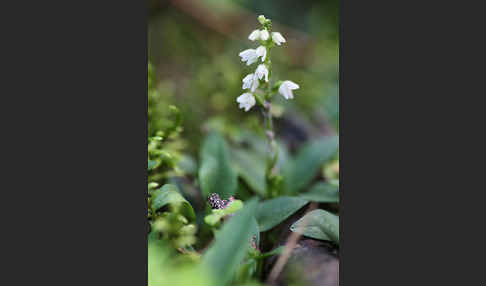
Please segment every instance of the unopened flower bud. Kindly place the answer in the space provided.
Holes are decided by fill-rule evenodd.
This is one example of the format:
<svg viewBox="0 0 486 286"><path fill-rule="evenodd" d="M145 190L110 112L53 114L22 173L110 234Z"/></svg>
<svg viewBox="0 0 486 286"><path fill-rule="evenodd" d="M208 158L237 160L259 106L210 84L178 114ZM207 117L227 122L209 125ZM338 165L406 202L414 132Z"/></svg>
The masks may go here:
<svg viewBox="0 0 486 286"><path fill-rule="evenodd" d="M265 19L266 20L264 15L260 15L259 17L258 15L258 21L263 25L265 23Z"/></svg>

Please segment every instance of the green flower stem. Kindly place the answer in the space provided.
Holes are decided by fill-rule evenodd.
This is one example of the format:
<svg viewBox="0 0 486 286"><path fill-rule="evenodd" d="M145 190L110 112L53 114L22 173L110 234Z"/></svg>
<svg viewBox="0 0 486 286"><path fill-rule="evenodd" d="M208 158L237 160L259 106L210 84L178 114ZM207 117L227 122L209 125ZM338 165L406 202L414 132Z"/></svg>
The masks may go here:
<svg viewBox="0 0 486 286"><path fill-rule="evenodd" d="M268 82L266 82L266 89L264 93L263 109L264 123L264 129L268 145L268 154L267 158L266 181L267 189L271 197L278 195L276 192L276 186L279 176L278 171L275 167L278 156L278 151L273 124L271 108L271 101L273 90L272 91L271 78L272 74L271 51L274 46L271 35L271 20L266 19L263 26L268 32L270 36L268 40L260 42L265 46L267 51L266 58L264 62L269 72L268 77Z"/></svg>
<svg viewBox="0 0 486 286"><path fill-rule="evenodd" d="M264 118L265 134L267 138L268 141L270 162L271 162L275 155L276 144L275 139L275 134L273 128L273 123L271 111L271 104L268 100L264 102L263 114Z"/></svg>

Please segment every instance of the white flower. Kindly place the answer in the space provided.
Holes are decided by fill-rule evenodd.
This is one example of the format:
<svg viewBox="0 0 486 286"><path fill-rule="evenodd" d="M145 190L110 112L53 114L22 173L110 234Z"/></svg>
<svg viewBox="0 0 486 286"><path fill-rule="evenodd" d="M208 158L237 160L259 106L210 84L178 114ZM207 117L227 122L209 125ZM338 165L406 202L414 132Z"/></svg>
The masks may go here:
<svg viewBox="0 0 486 286"><path fill-rule="evenodd" d="M249 35L248 39L249 37L249 40L254 41L260 38L260 32L259 30L255 30Z"/></svg>
<svg viewBox="0 0 486 286"><path fill-rule="evenodd" d="M293 98L293 94L292 90L298 89L299 87L299 85L291 81L287 80L280 85L278 92L286 99L291 99Z"/></svg>
<svg viewBox="0 0 486 286"><path fill-rule="evenodd" d="M243 79L243 84L242 89L246 89L250 88L253 93L259 85L259 82L257 77L256 74L249 74L244 78Z"/></svg>
<svg viewBox="0 0 486 286"><path fill-rule="evenodd" d="M267 30L265 29L264 29L260 31L260 39L264 41L268 40L269 36L269 34Z"/></svg>
<svg viewBox="0 0 486 286"><path fill-rule="evenodd" d="M242 89L247 89L251 87L253 81L254 75L255 74L248 74L247 76L243 78L242 83L243 81Z"/></svg>
<svg viewBox="0 0 486 286"><path fill-rule="evenodd" d="M247 112L250 108L254 106L256 102L254 96L250 93L243 93L243 94L239 96L236 100L239 104L239 108L245 109L245 112Z"/></svg>
<svg viewBox="0 0 486 286"><path fill-rule="evenodd" d="M255 53L256 52L257 57L262 57L262 62L264 62L266 57L267 52L265 47L264 46L260 46L256 49Z"/></svg>
<svg viewBox="0 0 486 286"><path fill-rule="evenodd" d="M257 68L255 72L255 75L259 78L257 79L262 79L265 75L265 81L268 82L268 76L269 72L267 68L264 64L260 64Z"/></svg>
<svg viewBox="0 0 486 286"><path fill-rule="evenodd" d="M239 55L242 59L242 61L247 63L247 65L249 65L257 61L259 56L260 56L257 52L258 48L257 50L253 49L247 49L247 50L240 52Z"/></svg>
<svg viewBox="0 0 486 286"><path fill-rule="evenodd" d="M265 41L268 40L269 36L269 34L267 30L265 29L261 30L255 30L248 36L249 40L254 41L260 39Z"/></svg>
<svg viewBox="0 0 486 286"><path fill-rule="evenodd" d="M273 32L272 35L272 40L278 45L282 44L280 43L285 43L286 41L284 37L278 32Z"/></svg>
<svg viewBox="0 0 486 286"><path fill-rule="evenodd" d="M265 41L268 40L269 36L269 34L267 30L265 29L261 30L255 30L248 36L249 40L254 41L260 39Z"/></svg>
<svg viewBox="0 0 486 286"><path fill-rule="evenodd" d="M265 47L263 46L259 46L256 50L254 49L248 49L239 53L239 55L242 59L242 61L247 63L247 65L250 65L258 60L258 57L262 57L262 62L265 60L267 52Z"/></svg>

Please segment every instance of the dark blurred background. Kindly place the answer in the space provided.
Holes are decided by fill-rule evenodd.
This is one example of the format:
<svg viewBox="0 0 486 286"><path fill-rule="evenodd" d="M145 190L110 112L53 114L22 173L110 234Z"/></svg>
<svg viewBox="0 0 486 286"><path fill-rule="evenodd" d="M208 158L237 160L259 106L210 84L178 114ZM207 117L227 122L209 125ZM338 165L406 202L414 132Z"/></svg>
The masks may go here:
<svg viewBox="0 0 486 286"><path fill-rule="evenodd" d="M246 113L237 107L236 98L243 93L241 86L243 77L254 70L254 66L247 67L237 54L246 48L255 48L256 44L247 39L250 32L260 27L257 18L261 13L273 21L273 30L281 32L288 42L272 50L273 79L292 80L300 85L300 89L294 91L295 100L286 101L276 95L274 106L276 131L281 140L286 141L290 148L314 136L336 134L338 126L338 66L339 38L338 1L286 0L278 1L244 0L149 0L148 43L149 61L153 68L153 85L155 92L149 94L149 135L153 135L165 124L163 119L168 112L168 105L173 104L179 108L183 116L183 136L189 143L186 147L188 153L196 155L205 130L212 127L227 130L244 128L260 133L262 116L257 107Z"/></svg>

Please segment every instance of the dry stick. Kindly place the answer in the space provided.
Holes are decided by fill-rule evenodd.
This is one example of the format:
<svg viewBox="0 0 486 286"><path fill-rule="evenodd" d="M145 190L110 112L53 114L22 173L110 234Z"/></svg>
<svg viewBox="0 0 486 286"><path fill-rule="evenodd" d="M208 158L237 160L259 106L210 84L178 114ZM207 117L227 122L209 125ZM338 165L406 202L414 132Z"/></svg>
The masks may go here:
<svg viewBox="0 0 486 286"><path fill-rule="evenodd" d="M292 232L289 237L282 253L277 260L277 261L271 271L267 282L269 285L273 285L283 269L289 258L292 251L295 247L297 243L301 236L301 234L297 232ZM309 206L304 215L313 210L316 209L317 205L314 201ZM302 221L301 228L304 228L307 224L308 220L306 216Z"/></svg>

